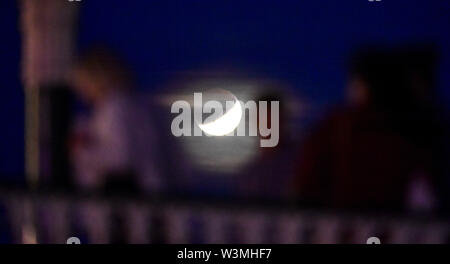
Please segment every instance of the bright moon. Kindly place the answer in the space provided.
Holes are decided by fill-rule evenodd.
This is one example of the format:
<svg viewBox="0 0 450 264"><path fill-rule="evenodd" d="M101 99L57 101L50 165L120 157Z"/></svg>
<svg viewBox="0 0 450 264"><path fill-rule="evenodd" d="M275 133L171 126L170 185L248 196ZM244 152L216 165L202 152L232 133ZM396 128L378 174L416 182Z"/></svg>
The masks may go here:
<svg viewBox="0 0 450 264"><path fill-rule="evenodd" d="M213 121L205 124L198 124L199 128L203 131L208 135L213 136L224 136L230 133L235 130L238 126L241 120L242 116L242 107L240 101L233 95L235 102L232 108L227 112L220 117Z"/></svg>

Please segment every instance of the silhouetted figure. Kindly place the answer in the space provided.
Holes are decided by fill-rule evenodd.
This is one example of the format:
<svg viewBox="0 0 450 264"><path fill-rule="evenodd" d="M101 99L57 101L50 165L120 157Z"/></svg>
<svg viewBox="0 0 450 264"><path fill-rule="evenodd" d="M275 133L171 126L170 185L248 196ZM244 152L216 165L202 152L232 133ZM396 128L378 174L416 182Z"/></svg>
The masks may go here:
<svg viewBox="0 0 450 264"><path fill-rule="evenodd" d="M442 180L443 158L442 145L446 142L442 127L436 120L435 104L433 90L434 58L428 52L416 51L376 50L358 54L352 61L348 94L349 104L345 107L336 110L320 123L304 144L299 160L299 165L296 178L296 192L300 200L308 204L339 208L364 209L384 209L389 210L408 209L423 211L430 211L438 205L437 184Z"/></svg>
<svg viewBox="0 0 450 264"><path fill-rule="evenodd" d="M101 190L134 193L138 190L149 192L159 192L163 186L161 176L157 167L156 156L158 149L147 103L144 97L137 94L134 90L134 85L130 72L123 62L113 53L104 49L94 49L81 57L75 66L74 73L74 86L77 93L91 108L90 114L79 118L74 130L74 136L71 144L71 148L76 177L76 182L82 190Z"/></svg>

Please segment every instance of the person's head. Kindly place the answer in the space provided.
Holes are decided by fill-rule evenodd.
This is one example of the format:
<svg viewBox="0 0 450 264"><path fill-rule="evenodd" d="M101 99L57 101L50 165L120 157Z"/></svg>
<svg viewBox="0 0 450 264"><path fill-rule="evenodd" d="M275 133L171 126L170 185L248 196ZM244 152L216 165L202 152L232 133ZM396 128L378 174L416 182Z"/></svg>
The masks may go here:
<svg viewBox="0 0 450 264"><path fill-rule="evenodd" d="M373 105L378 107L385 106L398 102L404 95L404 93L407 89L404 77L404 68L401 61L395 52L384 50L375 49L357 53L351 60L350 73L350 78L348 88L348 98L351 104L358 106Z"/></svg>
<svg viewBox="0 0 450 264"><path fill-rule="evenodd" d="M433 94L433 76L435 60L434 49L426 47L411 48L409 47L399 47L401 48L381 49L373 48L358 52L351 60L350 75L348 94L351 104L359 106L364 105L370 105L387 110L400 110L420 103Z"/></svg>
<svg viewBox="0 0 450 264"><path fill-rule="evenodd" d="M119 90L125 90L131 88L131 74L125 63L114 53L104 48L96 48L87 52L76 61L73 71L73 85L77 94L86 102L94 104L100 101L110 93Z"/></svg>

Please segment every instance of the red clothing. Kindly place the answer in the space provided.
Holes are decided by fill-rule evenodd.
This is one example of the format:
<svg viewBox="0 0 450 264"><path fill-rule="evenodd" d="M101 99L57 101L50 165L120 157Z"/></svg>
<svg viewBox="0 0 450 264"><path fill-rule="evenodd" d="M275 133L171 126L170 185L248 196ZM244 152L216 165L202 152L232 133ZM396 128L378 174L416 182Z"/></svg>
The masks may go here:
<svg viewBox="0 0 450 264"><path fill-rule="evenodd" d="M321 124L312 136L306 140L299 162L296 179L296 191L300 198L306 202L322 205L330 207L367 209L372 208L403 208L407 186L411 177L415 171L423 168L423 155L399 133L394 129L383 115L369 109L359 110L346 109L331 116Z"/></svg>

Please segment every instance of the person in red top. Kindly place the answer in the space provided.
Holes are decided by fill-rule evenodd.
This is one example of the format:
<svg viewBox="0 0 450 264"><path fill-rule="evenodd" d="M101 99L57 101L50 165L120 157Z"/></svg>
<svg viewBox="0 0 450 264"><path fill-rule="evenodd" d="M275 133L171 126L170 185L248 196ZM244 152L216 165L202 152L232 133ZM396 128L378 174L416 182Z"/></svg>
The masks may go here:
<svg viewBox="0 0 450 264"><path fill-rule="evenodd" d="M295 194L304 204L329 207L364 210L373 209L395 210L408 209L426 211L433 210L437 204L435 183L436 169L435 159L437 154L436 145L438 131L424 105L415 100L418 90L427 89L417 84L428 85L426 75L414 71L411 62L414 56L392 51L373 51L359 54L353 61L348 88L348 106L337 109L318 125L304 142L295 176ZM416 64L424 65L417 59Z"/></svg>

